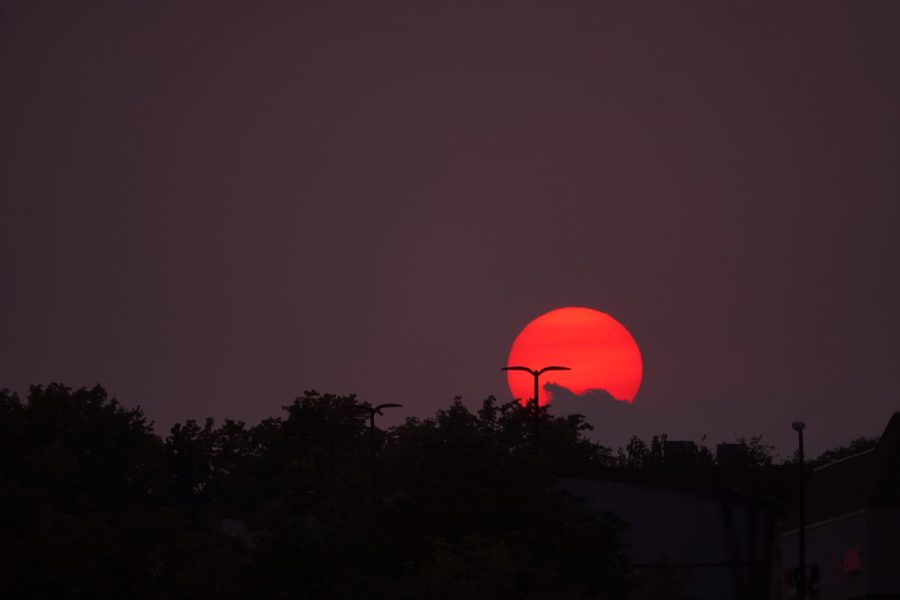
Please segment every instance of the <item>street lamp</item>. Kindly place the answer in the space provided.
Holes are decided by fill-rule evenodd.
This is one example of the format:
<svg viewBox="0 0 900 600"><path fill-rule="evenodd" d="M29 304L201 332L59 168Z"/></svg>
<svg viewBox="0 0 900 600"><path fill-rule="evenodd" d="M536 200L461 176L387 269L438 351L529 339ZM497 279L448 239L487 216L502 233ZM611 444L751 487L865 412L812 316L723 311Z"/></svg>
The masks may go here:
<svg viewBox="0 0 900 600"><path fill-rule="evenodd" d="M370 423L370 490L372 498L374 501L375 487L375 455L376 451L375 436L375 414L383 415L382 410L388 408L402 407L404 405L392 403L386 403L375 406L360 406L358 408L369 411Z"/></svg>
<svg viewBox="0 0 900 600"><path fill-rule="evenodd" d="M806 596L806 584L805 529L805 466L803 436L803 432L805 428L805 423L801 421L793 421L792 428L798 432L798 457L800 476L799 513L798 540L798 554L799 566L797 582L798 588L798 600L805 600Z"/></svg>
<svg viewBox="0 0 900 600"><path fill-rule="evenodd" d="M534 433L535 453L540 454L539 427L539 377L542 373L550 371L567 371L572 369L567 367L557 366L548 366L539 370L535 370L522 366L503 367L501 370L506 371L514 370L527 372L533 375L534 379L534 394L533 398L534 410Z"/></svg>

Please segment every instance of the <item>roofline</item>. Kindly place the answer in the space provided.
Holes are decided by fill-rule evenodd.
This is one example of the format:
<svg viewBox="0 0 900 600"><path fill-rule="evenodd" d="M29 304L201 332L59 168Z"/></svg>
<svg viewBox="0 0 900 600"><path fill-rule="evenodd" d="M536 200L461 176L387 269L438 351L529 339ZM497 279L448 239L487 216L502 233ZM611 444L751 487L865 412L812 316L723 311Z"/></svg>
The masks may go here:
<svg viewBox="0 0 900 600"><path fill-rule="evenodd" d="M814 468L813 472L819 471L828 467L847 461L872 452L877 449L877 444L871 448L862 451L849 456L844 457Z"/></svg>
<svg viewBox="0 0 900 600"><path fill-rule="evenodd" d="M861 515L874 514L893 514L900 513L900 508L877 508L866 507L858 509L832 517L820 520L809 524L805 524L804 529L807 530L850 518ZM795 527L789 530L785 530L781 532L781 537L784 538L798 533L799 529Z"/></svg>

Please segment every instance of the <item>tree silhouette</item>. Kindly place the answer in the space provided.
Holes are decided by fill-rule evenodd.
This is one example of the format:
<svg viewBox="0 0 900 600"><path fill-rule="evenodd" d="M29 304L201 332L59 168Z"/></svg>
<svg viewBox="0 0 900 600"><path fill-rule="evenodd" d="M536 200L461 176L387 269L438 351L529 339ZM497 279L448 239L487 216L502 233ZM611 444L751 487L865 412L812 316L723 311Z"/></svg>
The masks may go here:
<svg viewBox="0 0 900 600"><path fill-rule="evenodd" d="M236 597L236 579L240 572L240 557L231 541L216 529L188 521L172 494L164 447L139 409L124 409L100 387L73 391L59 384L32 387L24 404L13 394L0 391L0 440L3 445L0 490L0 585L5 597L39 598L66 597L81 598Z"/></svg>
<svg viewBox="0 0 900 600"><path fill-rule="evenodd" d="M533 453L533 413L516 402L500 403L488 397L474 413L458 397L430 418L408 418L403 424L375 432L378 492L370 499L368 405L354 397L307 391L284 408L284 413L251 426L239 421L190 420L177 424L160 440L139 408L126 409L99 387L76 390L55 384L32 387L25 402L9 391L0 391L0 556L0 588L7 597L144 598L447 598L465 595L483 598L623 598L635 585L658 595L686 593L684 573L665 571L632 579L622 538L624 524L612 515L594 513L558 488L559 477L626 477L659 482L685 480L783 498L791 467L777 464L759 437L740 438L727 460L716 462L706 445L681 445L677 456L666 456L666 435L655 435L648 443L635 436L616 454L587 438L590 426L581 415L555 416L541 409L542 453ZM826 453L818 460L831 460L871 447L872 440L857 440ZM223 519L242 523L237 538L222 532Z"/></svg>

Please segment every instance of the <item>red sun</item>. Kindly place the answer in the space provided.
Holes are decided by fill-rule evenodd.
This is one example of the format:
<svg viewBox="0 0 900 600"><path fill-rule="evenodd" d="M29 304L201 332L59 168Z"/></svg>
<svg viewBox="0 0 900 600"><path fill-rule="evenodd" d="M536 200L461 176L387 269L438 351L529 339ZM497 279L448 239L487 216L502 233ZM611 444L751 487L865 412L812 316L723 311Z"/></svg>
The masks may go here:
<svg viewBox="0 0 900 600"><path fill-rule="evenodd" d="M543 406L553 399L543 387L549 383L560 385L577 395L600 390L606 391L617 400L633 402L642 381L642 361L639 349L634 339L625 327L606 313L583 307L567 307L551 311L533 320L516 337L509 354L507 366L523 366L536 370L553 365L569 367L571 371L549 371L540 376L539 402ZM513 396L524 404L530 401L534 393L534 379L531 374L520 371L507 371L509 388Z"/></svg>

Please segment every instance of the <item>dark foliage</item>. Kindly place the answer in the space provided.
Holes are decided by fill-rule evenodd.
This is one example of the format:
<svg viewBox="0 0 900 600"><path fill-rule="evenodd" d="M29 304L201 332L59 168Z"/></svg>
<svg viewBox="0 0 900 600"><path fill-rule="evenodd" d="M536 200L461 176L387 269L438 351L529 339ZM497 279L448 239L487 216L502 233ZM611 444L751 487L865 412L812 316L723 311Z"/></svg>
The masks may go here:
<svg viewBox="0 0 900 600"><path fill-rule="evenodd" d="M157 437L140 409L125 409L100 388L74 390L57 384L32 387L26 401L0 390L0 583L4 598L456 598L623 598L639 586L645 595L682 594L683 574L670 569L631 575L621 535L625 525L612 515L594 513L556 487L559 477L616 473L677 479L700 478L712 484L778 495L781 473L760 438L740 439L725 462L717 461L706 445L667 446L664 434L646 443L635 436L616 456L584 435L591 427L580 415L553 416L541 409L542 451L537 457L533 445L534 412L514 402L500 404L490 397L473 413L458 398L430 419L407 419L401 426L375 431L375 489L371 482L369 406L354 397L308 392L284 408L284 415L249 426L241 422L188 421L174 425L164 440ZM820 458L829 460L869 447L869 440L857 440Z"/></svg>
<svg viewBox="0 0 900 600"><path fill-rule="evenodd" d="M376 430L378 489L370 490L369 406L354 399L309 391L285 408L285 416L250 426L237 421L176 423L165 440L158 439L140 409L124 409L101 388L73 390L57 384L32 388L25 403L13 394L0 391L0 534L0 584L4 597L141 598L402 598L474 596L482 598L541 597L612 598L623 596L627 573L619 522L611 516L596 515L555 489L555 472L606 463L610 453L582 437L587 426L580 417L553 418L543 413L547 453L539 461L533 454L530 435L533 415L515 403L500 406L490 398L475 415L457 400L430 420L411 420L389 431ZM235 536L224 533L223 524L238 524Z"/></svg>
<svg viewBox="0 0 900 600"><path fill-rule="evenodd" d="M223 535L210 518L194 519L178 504L163 443L153 433L140 409L126 410L99 387L74 391L57 384L31 388L26 404L7 392L0 392L0 540L0 589L7 598L167 598L171 597L220 598L235 597L234 586L241 569L240 545Z"/></svg>

